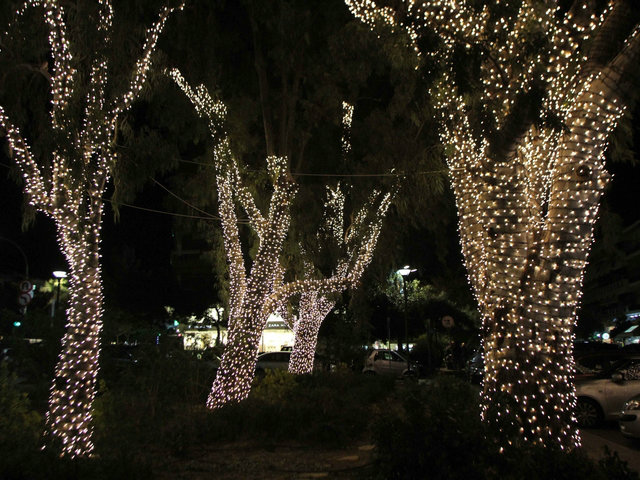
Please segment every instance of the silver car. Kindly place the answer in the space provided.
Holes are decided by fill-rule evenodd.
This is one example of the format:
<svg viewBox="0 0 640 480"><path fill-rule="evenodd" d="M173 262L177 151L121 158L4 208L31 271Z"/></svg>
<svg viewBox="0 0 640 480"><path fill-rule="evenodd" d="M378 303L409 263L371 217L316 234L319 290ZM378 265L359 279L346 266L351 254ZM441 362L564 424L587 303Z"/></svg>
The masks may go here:
<svg viewBox="0 0 640 480"><path fill-rule="evenodd" d="M257 377L264 377L267 370L288 370L292 351L290 350L282 350L284 351L270 352L263 353L258 355L256 365L255 373ZM313 372L322 371L321 363L317 356L314 356L313 368Z"/></svg>
<svg viewBox="0 0 640 480"><path fill-rule="evenodd" d="M620 430L623 435L630 438L636 438L640 439L640 395L636 395L626 402L623 407L619 419Z"/></svg>
<svg viewBox="0 0 640 480"><path fill-rule="evenodd" d="M256 376L261 377L265 375L266 370L287 370L289 365L291 351L279 351L277 352L270 352L259 354L257 358L256 368L255 372Z"/></svg>
<svg viewBox="0 0 640 480"><path fill-rule="evenodd" d="M625 402L634 395L640 394L640 356L634 355L618 361L609 369L591 378L576 381L577 397L576 417L580 426L589 428L597 426L604 420L617 420Z"/></svg>
<svg viewBox="0 0 640 480"><path fill-rule="evenodd" d="M406 359L396 352L391 350L374 350L367 358L363 369L363 373L368 374L373 374L393 376L410 376L415 375L414 369L410 368Z"/></svg>

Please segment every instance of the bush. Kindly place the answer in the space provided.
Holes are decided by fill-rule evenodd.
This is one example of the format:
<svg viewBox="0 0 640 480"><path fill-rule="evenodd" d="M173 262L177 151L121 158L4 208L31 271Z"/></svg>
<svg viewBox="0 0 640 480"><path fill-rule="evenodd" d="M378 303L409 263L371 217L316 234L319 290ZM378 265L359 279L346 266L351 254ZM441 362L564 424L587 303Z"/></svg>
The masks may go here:
<svg viewBox="0 0 640 480"><path fill-rule="evenodd" d="M9 372L6 362L0 362L0 453L0 471L4 477L13 478L20 478L21 465L28 463L28 455L32 452L37 451L42 424L40 415L31 409L27 395L18 391L16 385L17 377Z"/></svg>
<svg viewBox="0 0 640 480"><path fill-rule="evenodd" d="M363 437L368 431L373 405L386 397L393 389L393 380L381 378L371 378L350 372L330 373L302 376L295 376L283 371L267 372L265 379L257 380L249 397L246 401L236 405L230 405L210 413L206 427L211 433L210 441L256 440L262 443L302 442L327 446L337 446L347 444Z"/></svg>
<svg viewBox="0 0 640 480"><path fill-rule="evenodd" d="M378 409L373 428L376 448L376 463L380 479L465 479L469 478L493 480L527 479L538 480L575 480L638 479L637 475L629 470L619 458L610 455L597 465L580 450L568 453L550 448L524 446L512 447L499 454L499 446L507 443L506 435L488 431L480 420L477 389L453 377L439 377L427 386L407 385L390 398Z"/></svg>

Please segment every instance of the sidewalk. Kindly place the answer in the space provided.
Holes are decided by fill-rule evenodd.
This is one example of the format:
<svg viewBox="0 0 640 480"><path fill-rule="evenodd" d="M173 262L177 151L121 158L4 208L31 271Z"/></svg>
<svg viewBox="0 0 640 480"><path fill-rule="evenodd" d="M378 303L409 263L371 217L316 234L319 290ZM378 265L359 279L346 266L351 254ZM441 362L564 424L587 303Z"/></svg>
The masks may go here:
<svg viewBox="0 0 640 480"><path fill-rule="evenodd" d="M617 452L620 459L628 463L629 468L640 473L640 452L620 444L606 439L589 431L581 430L582 442L584 450L592 459L597 460L601 459L604 455L604 447L607 446L611 452Z"/></svg>

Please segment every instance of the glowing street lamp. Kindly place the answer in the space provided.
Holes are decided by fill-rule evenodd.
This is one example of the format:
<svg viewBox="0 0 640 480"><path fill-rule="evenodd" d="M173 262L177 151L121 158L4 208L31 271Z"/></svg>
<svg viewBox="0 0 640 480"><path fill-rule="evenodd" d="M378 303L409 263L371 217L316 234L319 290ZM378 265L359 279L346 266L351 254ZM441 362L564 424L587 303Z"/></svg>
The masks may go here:
<svg viewBox="0 0 640 480"><path fill-rule="evenodd" d="M402 268L398 270L397 271L396 273L402 276L404 282L404 277L409 275L409 274L414 272L418 270L416 269L412 269L407 265Z"/></svg>
<svg viewBox="0 0 640 480"><path fill-rule="evenodd" d="M51 326L53 326L53 320L55 313L57 305L59 302L61 283L62 278L67 278L67 272L65 271L57 270L52 272L53 277L57 278L57 287L56 296L52 305L51 314Z"/></svg>
<svg viewBox="0 0 640 480"><path fill-rule="evenodd" d="M405 277L418 270L412 269L409 265L405 265L403 268L399 269L396 273L401 276L402 280L404 300L404 312L405 340L407 363L407 370L409 370L409 345L408 334L407 305L407 296L406 281Z"/></svg>

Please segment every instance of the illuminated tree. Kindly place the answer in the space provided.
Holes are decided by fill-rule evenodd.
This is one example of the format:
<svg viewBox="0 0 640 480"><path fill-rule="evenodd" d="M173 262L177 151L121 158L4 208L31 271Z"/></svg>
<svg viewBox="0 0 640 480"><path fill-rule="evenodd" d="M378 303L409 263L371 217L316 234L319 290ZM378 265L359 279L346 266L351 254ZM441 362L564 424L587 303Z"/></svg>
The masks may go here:
<svg viewBox="0 0 640 480"><path fill-rule="evenodd" d="M336 295L342 292L348 286L355 287L372 258L382 224L393 196L391 193L383 194L375 189L368 200L357 213L353 222L345 231L344 216L345 196L339 183L335 189L327 187L327 197L322 227L317 236L335 243L343 253L333 273L335 277L344 280L334 284L336 288L332 290L313 288L305 290L298 297L296 318L286 314L288 310L282 306L278 308L294 333L294 343L289 365L289 372L296 374L306 374L312 372L319 330L324 320L334 307L337 299ZM342 145L343 155L347 156L351 150L350 129L353 113L353 106L343 102L343 128ZM310 257L301 247L304 262L304 280L318 278L319 274ZM329 255L321 249L320 254Z"/></svg>
<svg viewBox="0 0 640 480"><path fill-rule="evenodd" d="M482 413L484 420L503 426L505 418L515 418L511 425L525 442L571 448L580 444L574 413L576 400L573 382L572 335L601 195L609 177L603 162L609 136L637 87L640 61L639 11L632 1L614 1L599 13L590 1L561 2L529 0L484 2L441 0L423 3L407 1L396 11L367 0L345 0L353 14L371 26L382 25L406 35L409 43L430 69L442 69L432 93L441 116L441 140L445 146L451 182L457 201L461 245L469 277L482 317L485 366Z"/></svg>
<svg viewBox="0 0 640 480"><path fill-rule="evenodd" d="M100 236L103 208L103 198L112 167L117 160L114 142L119 116L128 110L140 93L151 66L151 58L167 18L176 8L164 7L154 25L147 32L142 54L134 67L127 87L117 93L110 81L109 49L113 29L114 13L110 0L98 1L96 33L101 39L100 45L89 59L74 55L86 39L82 37L75 38L66 24L67 12L57 0L30 0L15 14L19 22L31 7L41 8L49 33L49 58L52 63L43 71L48 80L51 103L48 108L50 129L55 140L52 150L37 155L19 126L13 123L4 109L0 106L0 123L5 131L12 155L19 167L25 182L25 193L30 204L53 220L56 225L59 245L69 265L69 306L67 310L67 327L50 394L46 423L47 432L60 442L62 455L72 457L90 455L94 448L92 441L92 409L99 366L99 338L102 327L103 300L100 261Z"/></svg>
<svg viewBox="0 0 640 480"><path fill-rule="evenodd" d="M344 256L338 260L333 276L343 281L329 283L334 288L328 288L322 283L310 283L310 288L303 290L299 296L297 307L297 316L294 320L288 315L282 315L294 332L294 344L289 366L289 372L296 374L312 373L314 356L317 344L318 333L323 321L333 308L337 300L336 296L348 287L356 287L366 267L370 263L385 216L393 196L391 193L383 194L375 190L367 202L358 212L353 223L345 235L343 231L343 219L344 198L339 186L334 190L328 188L328 200L326 206L328 211L337 207L336 216L326 216L328 229L335 235L334 239L341 248L345 250ZM317 269L303 252L304 257L304 280L318 279L319 274Z"/></svg>
<svg viewBox="0 0 640 480"><path fill-rule="evenodd" d="M328 278L307 278L285 282L281 258L285 238L289 229L291 217L290 208L298 188L288 171L287 158L271 156L267 157L267 167L273 190L270 199L267 216L262 214L253 196L243 181L239 165L224 129L226 106L220 101L214 101L203 84L194 89L185 81L180 72L174 69L169 74L192 102L199 116L207 119L211 135L215 141L213 161L215 167L218 198L218 209L221 221L229 274L229 324L227 342L216 378L207 401L208 408L218 408L228 403L241 401L248 396L254 375L260 338L268 317L291 298L300 294L305 300L315 294L314 300L332 292L339 292L354 284L371 258L374 244L380 229L381 219L389 206L390 195L372 194L371 203L380 202L377 211L381 216L380 220L367 228L366 241L352 250L348 258L340 264L335 274ZM239 230L239 223L248 223L258 237L259 244L248 272L245 266ZM358 232L366 229L364 222L370 220L365 213L373 209L368 205L358 220ZM311 326L304 322L305 333L298 332L301 338L313 337L314 347L318 328L311 334ZM239 218L236 204L247 214L247 220Z"/></svg>

